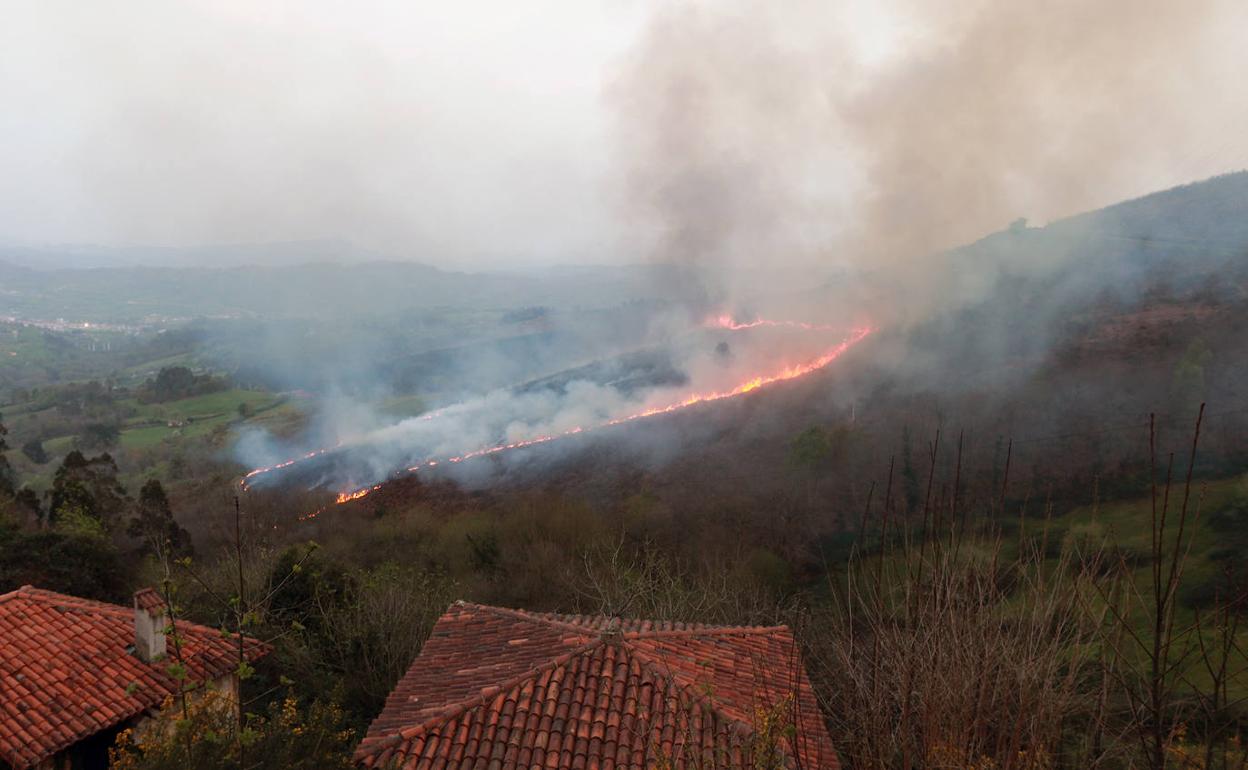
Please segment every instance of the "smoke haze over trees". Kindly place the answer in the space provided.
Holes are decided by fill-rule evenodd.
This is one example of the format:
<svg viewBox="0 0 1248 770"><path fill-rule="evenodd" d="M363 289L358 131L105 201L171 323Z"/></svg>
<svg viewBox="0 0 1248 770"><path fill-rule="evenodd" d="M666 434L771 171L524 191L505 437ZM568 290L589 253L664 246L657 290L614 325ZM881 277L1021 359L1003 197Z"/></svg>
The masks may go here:
<svg viewBox="0 0 1248 770"><path fill-rule="evenodd" d="M208 765L341 764L454 599L529 609L747 625L793 624L843 759L857 770L951 766L998 770L1243 768L1248 737L1241 625L1248 600L1248 290L1248 5L1240 0L1056 0L1044 3L914 0L536 0L526 3L138 0L126 6L50 0L5 8L0 39L0 595L25 584L126 604L137 587L159 585L181 618L272 641L273 653L244 684L252 716L166 714L200 733ZM127 743L117 759L132 767L183 766L190 755L173 725Z"/></svg>

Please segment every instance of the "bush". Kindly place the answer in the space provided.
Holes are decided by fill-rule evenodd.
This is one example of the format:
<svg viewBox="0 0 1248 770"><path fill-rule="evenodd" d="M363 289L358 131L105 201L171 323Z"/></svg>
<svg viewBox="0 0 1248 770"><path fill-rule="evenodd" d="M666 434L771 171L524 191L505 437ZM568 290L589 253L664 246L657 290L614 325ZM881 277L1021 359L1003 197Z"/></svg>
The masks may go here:
<svg viewBox="0 0 1248 770"><path fill-rule="evenodd" d="M104 450L114 447L120 439L120 429L118 425L110 423L92 423L85 426L77 441L78 445L85 449L92 450Z"/></svg>
<svg viewBox="0 0 1248 770"><path fill-rule="evenodd" d="M138 401L146 404L167 402L229 389L230 383L226 378L213 376L209 374L196 375L189 368L181 366L161 368L155 378L147 380L138 390L136 394Z"/></svg>
<svg viewBox="0 0 1248 770"><path fill-rule="evenodd" d="M32 462L38 465L46 464L50 459L40 439L33 439L22 444L21 450L26 457Z"/></svg>
<svg viewBox="0 0 1248 770"><path fill-rule="evenodd" d="M110 749L110 766L118 770L226 770L248 768L305 768L309 770L349 769L355 732L344 726L344 714L336 705L316 700L304 706L292 695L271 703L264 715L248 715L240 734L233 703L227 695L218 691L209 691L189 700L186 711L172 698L167 700L158 716L140 730L127 730L119 735L116 746Z"/></svg>
<svg viewBox="0 0 1248 770"><path fill-rule="evenodd" d="M11 527L0 527L0 592L5 592L27 584L80 597L115 602L126 603L130 592L130 568L117 551L107 540L97 537L57 531L23 532Z"/></svg>
<svg viewBox="0 0 1248 770"><path fill-rule="evenodd" d="M353 720L362 726L378 713L386 697L417 656L437 619L457 596L458 586L442 575L405 565L387 563L372 569L350 571L319 553L310 554L303 548L289 548L278 557L270 573L270 582L277 586L271 597L268 622L275 635L282 634L275 660L284 664L287 675L299 682L300 692L313 693L336 687L340 701Z"/></svg>
<svg viewBox="0 0 1248 770"><path fill-rule="evenodd" d="M811 667L818 678L842 757L854 767L963 767L1027 770L1061 766L1089 766L1100 755L1062 744L1061 725L1093 720L1098 697L1093 682L1097 622L1078 609L1090 596L1089 575L1062 563L1051 574L1040 554L1002 562L1000 540L956 553L907 546L890 551L885 562L874 556L853 562L832 604L816 613L805 630Z"/></svg>

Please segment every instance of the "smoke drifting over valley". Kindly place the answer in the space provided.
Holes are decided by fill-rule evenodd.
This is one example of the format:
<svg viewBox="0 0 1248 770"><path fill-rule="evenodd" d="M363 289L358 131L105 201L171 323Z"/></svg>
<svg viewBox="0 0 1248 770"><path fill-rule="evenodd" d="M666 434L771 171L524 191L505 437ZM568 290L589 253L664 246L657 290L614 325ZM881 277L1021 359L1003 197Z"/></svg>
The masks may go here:
<svg viewBox="0 0 1248 770"><path fill-rule="evenodd" d="M856 4L738 2L676 5L657 12L610 87L611 102L620 120L623 153L622 200L634 219L647 227L656 259L697 265L722 296L733 296L733 267L845 266L861 274L886 274L891 290L907 289L886 313L917 306L929 309L949 300L950 282L984 278L952 269L935 255L1004 227L1019 216L1051 221L1123 198L1248 165L1248 145L1233 136L1248 128L1248 97L1235 81L1248 59L1234 32L1248 26L1248 9L1241 3L1207 0L1191 3L1063 2L1025 5L980 2L883 4L873 17ZM1058 265L1015 265L1040 272Z"/></svg>
<svg viewBox="0 0 1248 770"><path fill-rule="evenodd" d="M297 246L212 248L204 243L315 241L310 260L370 264L291 272L205 271L125 302L165 320L164 294L222 287L181 318L254 319L260 328L232 328L231 355L211 350L215 363L277 389L312 389L321 409L301 438L249 428L235 447L240 460L258 468L338 445L353 459L308 477L338 490L376 482L408 466L606 423L705 393L727 392L822 359L856 329L873 328L875 358L910 376L943 361L945 376L1006 368L1017 378L1049 352L1054 332L1104 294L1129 302L1167 276L1189 290L1220 270L1219 253L1156 246L1213 237L1187 209L1140 201L1089 217L1064 219L1126 198L1248 166L1248 94L1237 80L1248 67L1248 5L1230 0L1058 1L1025 5L982 2L577 2L453 7L445 4L253 5L147 3L129 15L54 1L23 7L4 31L0 99L23 107L0 116L0 235L22 247L66 241L140 245L138 261L210 268L243 254L274 253L289 267ZM1221 180L1215 220L1231 249L1248 242L1227 230L1242 205L1239 179ZM809 322L823 329L705 329L722 313L734 324L763 319ZM400 415L360 404L394 397L422 397L435 416ZM131 274L103 273L92 284L129 287ZM953 323L958 314L975 314L970 332Z"/></svg>
<svg viewBox="0 0 1248 770"><path fill-rule="evenodd" d="M602 351L597 362L508 388L502 388L388 425L349 400L329 406L322 415L330 421L319 432L319 439L330 444L295 452L290 445L253 430L242 437L237 448L242 460L257 468L246 478L250 485L262 484L296 466L307 484L335 489L344 499L388 478L497 455L506 464L516 450L667 415L689 408L746 394L766 386L804 376L828 366L868 334L869 329L839 331L825 326L762 321L740 324L725 316L706 320L683 334L650 341L650 347L611 357ZM492 475L475 465L473 471L457 474L461 481ZM654 443L671 443L666 436Z"/></svg>
<svg viewBox="0 0 1248 770"><path fill-rule="evenodd" d="M1248 94L1248 0L0 0L0 768L519 767L1096 770L1248 767L1248 635Z"/></svg>
<svg viewBox="0 0 1248 770"><path fill-rule="evenodd" d="M452 267L566 262L713 261L752 265L892 265L975 239L1022 215L1043 221L1248 165L1248 107L1236 76L1248 63L1240 40L1248 12L1234 0L1059 2L1021 6L984 2L659 2L423 3L401 6L375 0L343 7L323 3L143 2L121 11L56 0L12 7L1 32L0 116L0 238L21 242L171 245L348 238L372 253Z"/></svg>

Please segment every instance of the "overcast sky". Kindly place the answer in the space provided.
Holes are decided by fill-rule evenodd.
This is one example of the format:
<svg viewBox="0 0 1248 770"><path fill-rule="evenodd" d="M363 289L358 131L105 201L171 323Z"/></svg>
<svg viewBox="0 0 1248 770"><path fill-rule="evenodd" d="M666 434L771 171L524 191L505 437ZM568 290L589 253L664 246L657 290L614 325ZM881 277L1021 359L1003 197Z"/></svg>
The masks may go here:
<svg viewBox="0 0 1248 770"><path fill-rule="evenodd" d="M711 174L715 184L753 184L807 222L817 218L838 233L863 213L846 200L897 182L905 134L872 150L881 126L921 133L936 115L899 110L916 71L961 81L984 67L981 59L941 63L1001 32L982 20L984 2L811 2L560 0L478 2L278 0L0 0L0 242L165 245L341 238L393 255L451 267L570 262L639 261L652 257L655 229L686 227L702 210L638 217L638 211L666 205L654 189L698 190L662 174L675 160L653 150L671 112L643 99L709 62L718 74L695 73L719 120L756 129L708 132L696 173L721 156L746 157L747 174ZM1001 170L1019 197L989 205L959 228L940 230L930 245L992 226L1009 213L1043 219L1246 165L1248 128L1243 93L1243 3L1195 0L1190 13L1209 17L1174 30L1182 45L1139 63L1128 50L1096 99L1102 115L1059 121L1047 101L1026 141L1044 149L1018 169ZM1069 167L1049 191L1045 165L1075 143L1092 120L1143 125L1149 143L1133 147L1138 163L1114 162L1096 184L1072 185ZM990 89L1046 91L1045 73L1030 65L955 108L975 115L981 104L1000 101ZM1048 30L1061 45L1042 49L1061 78L1068 47L1079 50L1068 28ZM1072 154L1085 175L1089 156L1122 142L1098 133L1095 143ZM779 233L774 210L756 224L750 249ZM694 119L680 152L698 155L702 126ZM798 241L835 241L835 233L805 226ZM654 69L650 61L684 45L693 53ZM967 166L945 142L924 155ZM752 68L780 71L783 76L740 86ZM725 203L734 216L760 208L758 197ZM1154 76L1143 85L1123 75L1174 69L1182 77ZM1061 1L1049 10L1060 16L1098 0ZM1088 21L1112 36L1118 17L1093 15ZM776 104L783 136L770 129L771 98ZM760 180L757 171L775 160L782 172ZM1125 19L1122 34L1148 36ZM1093 37L1087 50L1105 50L1105 38ZM949 88L939 82L922 86L926 94Z"/></svg>

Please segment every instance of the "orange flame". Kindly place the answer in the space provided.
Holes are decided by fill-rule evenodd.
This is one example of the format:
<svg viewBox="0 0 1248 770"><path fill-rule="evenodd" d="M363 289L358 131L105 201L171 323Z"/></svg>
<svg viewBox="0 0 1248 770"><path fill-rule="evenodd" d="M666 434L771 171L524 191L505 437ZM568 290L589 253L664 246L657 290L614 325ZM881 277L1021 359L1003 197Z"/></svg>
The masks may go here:
<svg viewBox="0 0 1248 770"><path fill-rule="evenodd" d="M709 317L702 322L704 327L736 331L762 327L778 327L799 329L809 331L830 331L838 328L828 325L820 325L794 321L762 319L746 322L739 322L730 314L723 313ZM270 473L281 470L339 449L345 446L345 442L340 441L332 445L311 451L299 456L268 466L256 468L245 474L239 484L243 491L249 489L254 478ZM418 416L420 420L431 420L446 411L445 407ZM530 444L522 443L518 445L509 445L498 447L493 451L500 451ZM541 443L557 436L534 439L532 443ZM431 467L437 463L432 461L416 467ZM456 463L468 457L448 460ZM632 416L618 421L626 421L638 417ZM678 405L671 408L682 408Z"/></svg>
<svg viewBox="0 0 1248 770"><path fill-rule="evenodd" d="M254 469L246 474L244 477L243 487L248 487L247 480L260 475L289 467L299 462L311 459L329 452L341 447L343 442L339 442L331 446L311 451L303 455L269 466Z"/></svg>
<svg viewBox="0 0 1248 770"><path fill-rule="evenodd" d="M301 462L307 461L341 448L345 446L345 442L339 441L332 445L311 451L304 454L273 465L254 469L244 475L240 483L243 490L247 490L253 478L275 471L281 470ZM445 412L447 408L441 408L421 415L415 419L424 420L431 420Z"/></svg>
<svg viewBox="0 0 1248 770"><path fill-rule="evenodd" d="M700 404L739 396L772 384L795 379L824 368L840 357L843 353L869 335L874 330L867 327L854 330L849 337L817 358L802 364L789 366L771 374L757 376L728 390L693 394L677 402L609 420L592 426L578 426L562 432L480 449L442 460L429 460L405 469L410 473L435 467L441 462L458 463L471 459L545 443L579 434L674 412ZM377 485L339 494L336 500L339 504L361 499L382 486ZM755 321L752 325L788 325L787 322ZM750 325L738 325L730 328L750 328Z"/></svg>
<svg viewBox="0 0 1248 770"><path fill-rule="evenodd" d="M363 488L352 492L346 492L338 494L336 499L336 503L341 504L365 497L365 496L381 488L381 483L370 487Z"/></svg>

